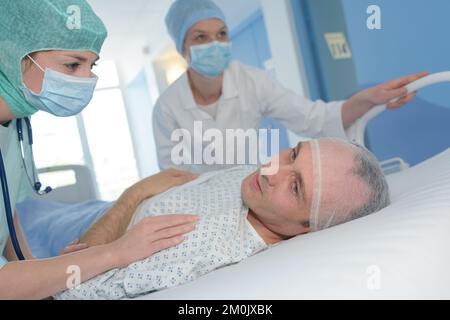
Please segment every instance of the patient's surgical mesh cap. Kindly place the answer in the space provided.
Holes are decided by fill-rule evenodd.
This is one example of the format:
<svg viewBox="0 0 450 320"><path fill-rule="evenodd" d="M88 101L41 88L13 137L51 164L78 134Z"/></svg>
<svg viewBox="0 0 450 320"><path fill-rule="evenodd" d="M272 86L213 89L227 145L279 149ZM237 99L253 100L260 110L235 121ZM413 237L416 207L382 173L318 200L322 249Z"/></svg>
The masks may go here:
<svg viewBox="0 0 450 320"><path fill-rule="evenodd" d="M40 51L58 50L65 51L90 51L99 54L104 41L107 35L107 31L103 23L85 0L0 0L0 96L5 100L13 114L17 117L29 116L38 110L26 101L20 88L22 84L22 73L21 62L28 54Z"/></svg>
<svg viewBox="0 0 450 320"><path fill-rule="evenodd" d="M310 214L310 228L312 232L321 230L362 217L381 210L390 204L389 188L383 173L376 158L365 148L355 144L351 144L343 140L326 138L310 141L313 160L313 189L312 204Z"/></svg>
<svg viewBox="0 0 450 320"><path fill-rule="evenodd" d="M174 42L175 42L177 51L183 55L183 46L185 39L187 33L192 26L201 21L216 18L226 23L225 17L221 9L211 0L176 0L172 5L165 19L167 29Z"/></svg>

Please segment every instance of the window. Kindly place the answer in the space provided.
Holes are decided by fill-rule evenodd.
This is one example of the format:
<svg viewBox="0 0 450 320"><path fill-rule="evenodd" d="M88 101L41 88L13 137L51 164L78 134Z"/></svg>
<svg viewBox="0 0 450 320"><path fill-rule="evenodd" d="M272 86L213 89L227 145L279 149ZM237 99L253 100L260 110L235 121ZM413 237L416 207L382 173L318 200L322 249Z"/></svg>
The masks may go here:
<svg viewBox="0 0 450 320"><path fill-rule="evenodd" d="M93 71L100 77L93 99L88 107L77 117L65 118L58 118L42 112L35 115L32 120L35 138L35 157L38 168L77 164L89 167L97 184L99 197L104 200L116 200L124 190L138 180L138 172L123 98L116 66L113 61L103 61ZM52 183L42 178L44 186ZM57 179L52 175L59 185L62 178Z"/></svg>

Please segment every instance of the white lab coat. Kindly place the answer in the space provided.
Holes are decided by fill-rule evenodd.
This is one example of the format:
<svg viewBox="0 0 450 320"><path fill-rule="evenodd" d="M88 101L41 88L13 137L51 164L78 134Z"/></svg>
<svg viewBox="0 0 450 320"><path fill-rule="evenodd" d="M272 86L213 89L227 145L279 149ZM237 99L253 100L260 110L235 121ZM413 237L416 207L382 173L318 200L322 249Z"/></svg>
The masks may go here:
<svg viewBox="0 0 450 320"><path fill-rule="evenodd" d="M222 95L219 101L216 118L215 120L205 111L201 110L195 101L189 85L187 72L162 94L156 104L153 114L153 124L154 136L158 152L158 158L161 169L175 167L200 173L226 168L226 165L212 165L177 166L172 163L171 158L172 149L180 144L180 140L174 141L170 140L175 129L184 129L190 132L193 139L194 121L202 121L203 131L210 129L219 129L224 135L226 129L258 129L263 116L277 120L287 128L304 137L334 137L347 139L342 120L342 102L325 103L321 101L313 102L294 93L284 88L265 72L242 64L233 60L224 75ZM187 138L182 141L190 151L194 152L194 140L189 147ZM204 148L212 142L202 142ZM193 153L191 159L194 160Z"/></svg>

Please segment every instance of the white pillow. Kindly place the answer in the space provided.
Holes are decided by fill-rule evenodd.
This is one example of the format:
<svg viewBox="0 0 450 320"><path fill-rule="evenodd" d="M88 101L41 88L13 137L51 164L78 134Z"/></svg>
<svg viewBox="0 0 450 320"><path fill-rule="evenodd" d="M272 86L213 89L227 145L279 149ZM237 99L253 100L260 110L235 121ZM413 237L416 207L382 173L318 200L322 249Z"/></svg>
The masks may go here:
<svg viewBox="0 0 450 320"><path fill-rule="evenodd" d="M380 212L324 231L298 237L248 259L239 264L221 269L205 276L192 283L141 297L146 299L335 299L411 299L450 298L450 149L438 156L416 167L389 177L393 202L391 206Z"/></svg>

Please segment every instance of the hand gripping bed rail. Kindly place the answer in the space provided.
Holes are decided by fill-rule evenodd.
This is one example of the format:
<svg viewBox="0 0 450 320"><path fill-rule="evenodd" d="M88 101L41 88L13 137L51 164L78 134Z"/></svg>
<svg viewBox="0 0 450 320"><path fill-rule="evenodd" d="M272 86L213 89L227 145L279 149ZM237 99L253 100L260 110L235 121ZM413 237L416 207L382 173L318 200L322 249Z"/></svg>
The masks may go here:
<svg viewBox="0 0 450 320"><path fill-rule="evenodd" d="M365 131L368 123L374 118L386 110L386 105L380 105L375 107L352 125L346 132L348 139L363 146L365 145ZM447 72L436 73L420 79L407 85L406 88L408 90L408 94L438 83L450 82L450 71L445 71ZM396 99L391 102L393 102L400 99Z"/></svg>

